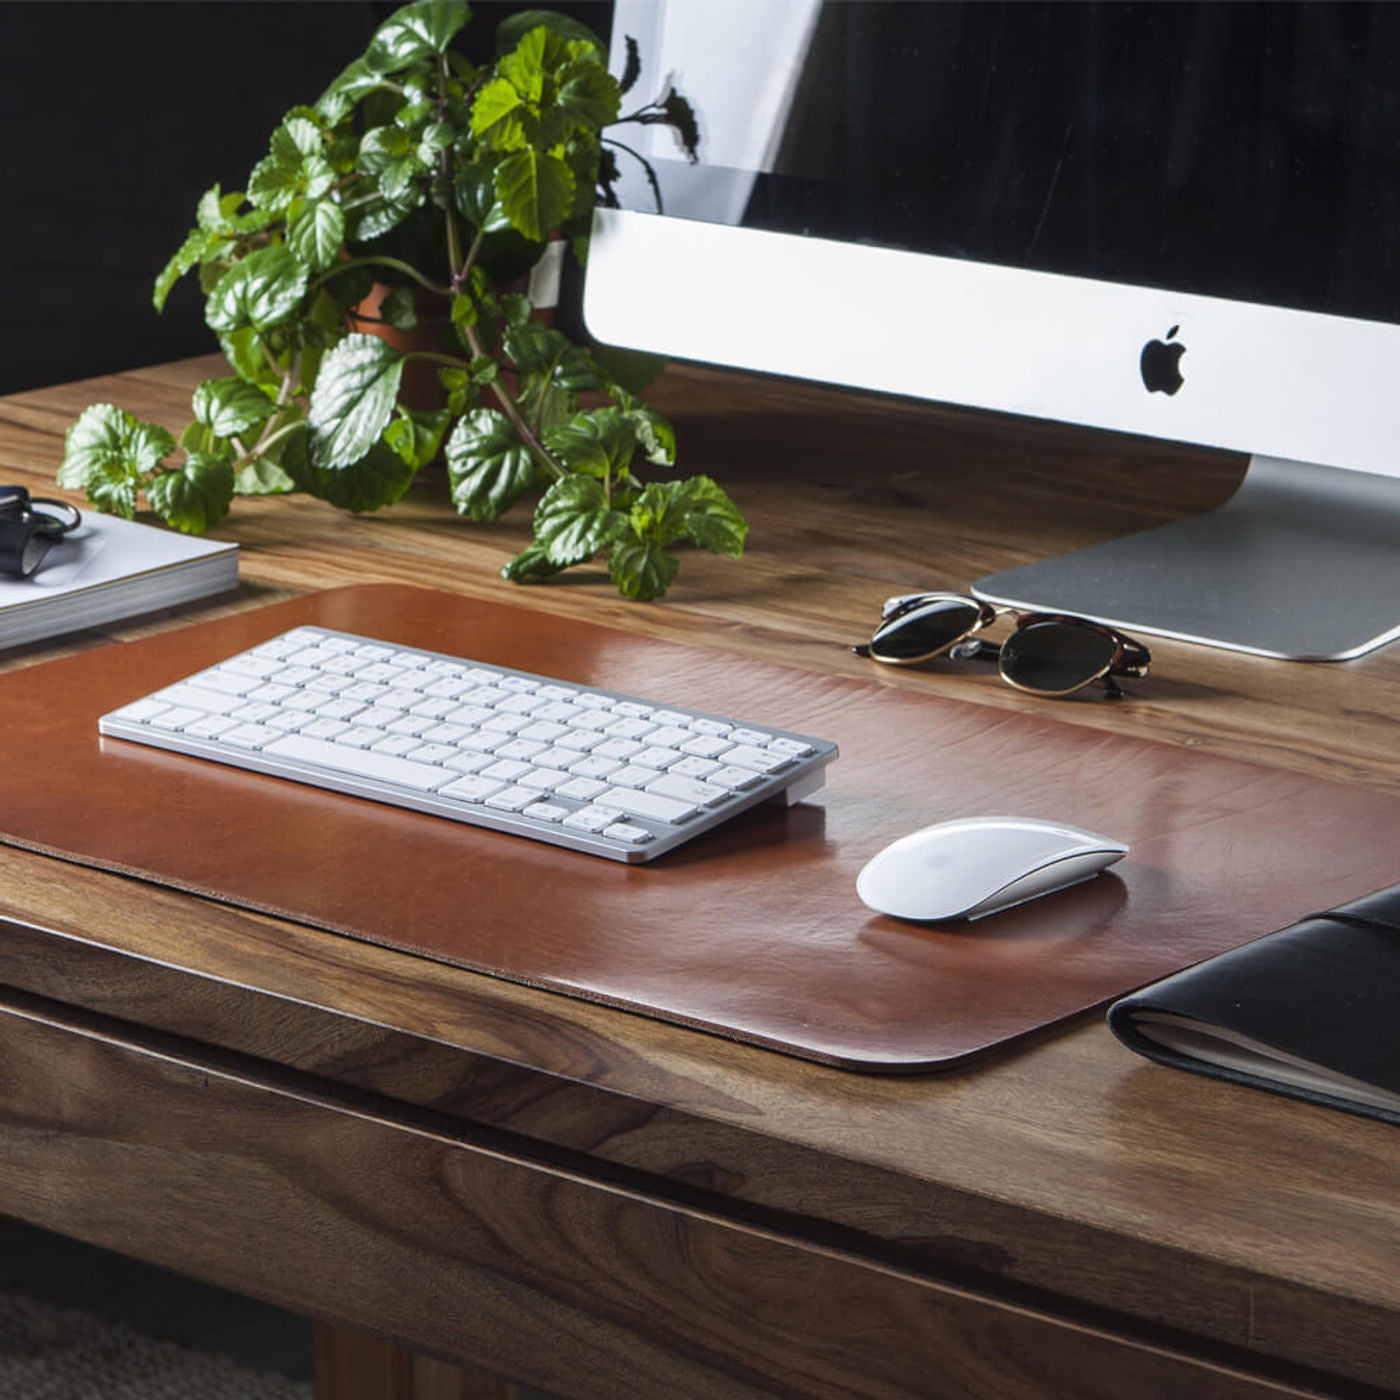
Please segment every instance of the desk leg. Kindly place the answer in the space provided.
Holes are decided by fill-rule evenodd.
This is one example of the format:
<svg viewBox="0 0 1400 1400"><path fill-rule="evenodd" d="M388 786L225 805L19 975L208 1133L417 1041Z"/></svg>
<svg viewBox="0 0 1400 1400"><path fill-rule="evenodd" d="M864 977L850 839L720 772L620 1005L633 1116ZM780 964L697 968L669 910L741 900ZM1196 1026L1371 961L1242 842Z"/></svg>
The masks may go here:
<svg viewBox="0 0 1400 1400"><path fill-rule="evenodd" d="M388 1342L377 1340L352 1330L318 1323L314 1331L314 1400L520 1400L517 1386L418 1354Z"/></svg>

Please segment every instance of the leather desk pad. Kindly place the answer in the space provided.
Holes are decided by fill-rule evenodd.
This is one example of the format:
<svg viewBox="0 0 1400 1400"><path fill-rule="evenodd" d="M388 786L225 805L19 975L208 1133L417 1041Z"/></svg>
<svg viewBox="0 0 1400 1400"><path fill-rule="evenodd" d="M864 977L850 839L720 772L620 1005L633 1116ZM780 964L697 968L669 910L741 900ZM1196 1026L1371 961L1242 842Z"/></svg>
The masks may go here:
<svg viewBox="0 0 1400 1400"><path fill-rule="evenodd" d="M480 971L849 1068L891 1072L946 1068L1278 927L1396 880L1389 834L1400 828L1400 801L1387 795L1081 727L1045 714L1014 713L903 691L874 676L868 683L761 663L524 610L401 585L361 585L322 593L0 675L8 761L0 767L0 840ZM97 736L98 715L302 622L315 623L820 735L841 746L824 788L805 804L759 808L642 867L616 862ZM860 866L889 841L924 824L975 813L1053 817L1126 840L1130 856L1096 880L970 924L915 925L871 913L853 892Z"/></svg>

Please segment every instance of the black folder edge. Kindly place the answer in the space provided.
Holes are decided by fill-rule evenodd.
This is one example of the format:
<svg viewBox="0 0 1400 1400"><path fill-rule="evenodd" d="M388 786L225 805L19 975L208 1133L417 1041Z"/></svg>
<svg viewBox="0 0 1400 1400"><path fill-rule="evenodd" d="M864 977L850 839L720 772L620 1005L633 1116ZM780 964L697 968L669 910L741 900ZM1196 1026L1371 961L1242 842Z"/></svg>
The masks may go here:
<svg viewBox="0 0 1400 1400"><path fill-rule="evenodd" d="M1107 1011L1108 1027L1126 1047L1158 1063L1389 1123L1400 1124L1400 884L1298 922L1149 985L1114 1002ZM1205 1060L1162 1043L1143 1031L1140 1018L1151 1013L1181 1016L1204 1027L1233 1034L1397 1098L1394 1109Z"/></svg>

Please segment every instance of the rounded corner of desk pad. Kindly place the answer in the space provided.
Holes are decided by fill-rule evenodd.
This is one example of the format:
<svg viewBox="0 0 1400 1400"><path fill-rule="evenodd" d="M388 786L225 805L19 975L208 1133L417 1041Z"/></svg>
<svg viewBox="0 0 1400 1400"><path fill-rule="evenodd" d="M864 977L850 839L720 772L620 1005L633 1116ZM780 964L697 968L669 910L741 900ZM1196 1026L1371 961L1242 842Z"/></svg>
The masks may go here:
<svg viewBox="0 0 1400 1400"><path fill-rule="evenodd" d="M888 1074L950 1069L1300 916L1394 880L1374 833L1398 825L1400 801L1382 794L1057 721L749 659L526 609L403 585L350 585L35 666L0 677L17 760L0 772L0 840L426 957L852 1070ZM115 740L98 740L97 716L234 652L298 624L317 624L657 699L683 695L687 705L835 739L842 754L811 801L753 809L649 864L628 865ZM1097 880L967 925L914 925L871 913L854 895L855 874L874 852L913 828L957 815L1008 811L1061 819L1122 837L1131 855ZM1310 850L1313 864L1285 861L1290 847Z"/></svg>

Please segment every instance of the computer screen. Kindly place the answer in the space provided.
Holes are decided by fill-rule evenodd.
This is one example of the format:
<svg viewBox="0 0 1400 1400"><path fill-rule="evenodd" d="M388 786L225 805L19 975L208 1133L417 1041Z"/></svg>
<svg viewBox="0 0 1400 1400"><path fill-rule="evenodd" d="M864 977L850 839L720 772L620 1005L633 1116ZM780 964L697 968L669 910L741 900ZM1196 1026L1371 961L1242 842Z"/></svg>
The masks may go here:
<svg viewBox="0 0 1400 1400"><path fill-rule="evenodd" d="M1351 657L1400 633L1400 399L1390 382L1400 358L1400 8L1379 4L1011 3L889 0L617 0L612 31L616 71L626 65L631 41L642 66L629 95L636 106L674 87L694 106L699 139L693 160L663 125L619 127L617 209L600 209L590 256L584 315L597 337L685 358L1248 452L1253 459L1242 490L1221 512L976 582L993 602L1076 611L1124 626L1276 656Z"/></svg>

